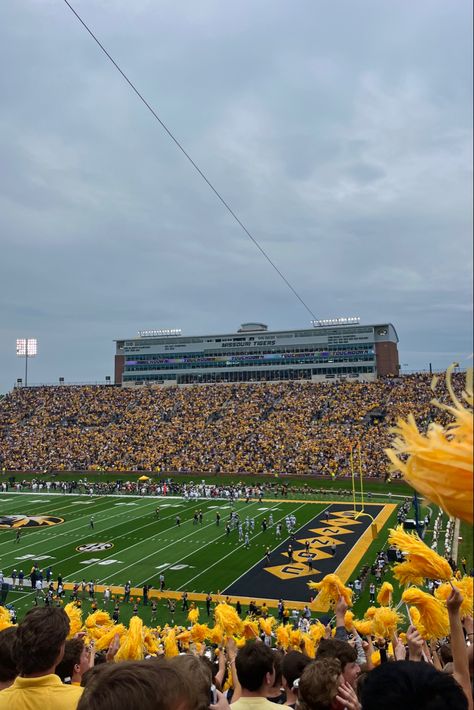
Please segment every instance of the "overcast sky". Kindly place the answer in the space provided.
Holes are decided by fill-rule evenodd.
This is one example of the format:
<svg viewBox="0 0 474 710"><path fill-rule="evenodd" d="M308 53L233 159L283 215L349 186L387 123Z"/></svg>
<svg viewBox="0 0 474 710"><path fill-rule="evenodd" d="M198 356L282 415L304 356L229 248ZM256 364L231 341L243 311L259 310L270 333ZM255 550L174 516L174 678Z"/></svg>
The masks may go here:
<svg viewBox="0 0 474 710"><path fill-rule="evenodd" d="M454 359L472 365L472 217L472 9L468 0L71 0L84 19L292 283L319 318L359 315L363 323L393 321L400 338L401 362L411 368L444 367ZM62 0L4 0L0 20L0 291L0 392L8 391L25 368L15 354L16 337L38 337L39 355L29 366L29 382L98 381L113 373L114 339L135 336L139 328L181 327L185 334L232 332L244 321L258 320L276 329L309 326L310 316L282 282L110 64Z"/></svg>

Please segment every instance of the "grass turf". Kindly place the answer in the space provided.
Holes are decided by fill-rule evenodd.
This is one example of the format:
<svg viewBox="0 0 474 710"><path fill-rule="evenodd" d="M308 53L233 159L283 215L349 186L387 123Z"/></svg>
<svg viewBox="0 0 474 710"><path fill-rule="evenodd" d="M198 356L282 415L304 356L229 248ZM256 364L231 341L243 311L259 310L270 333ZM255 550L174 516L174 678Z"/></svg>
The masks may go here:
<svg viewBox="0 0 474 710"><path fill-rule="evenodd" d="M249 550L239 542L237 530L226 536L225 523L231 510L230 504L219 500L203 500L186 502L178 498L95 497L52 494L2 494L0 498L2 515L24 514L62 517L65 522L50 527L22 528L20 542L16 542L14 528L0 529L0 565L6 577L10 577L13 568L22 569L27 577L35 560L44 571L51 565L54 579L61 573L64 582L96 580L99 584L122 585L129 579L136 588L147 583L158 589L160 571L165 574L166 589L218 593L263 558L267 544L272 548L278 545L273 528L263 533L259 523L272 512L275 524L289 513L295 513L298 528L308 522L324 508L324 504L297 502L263 502L237 503L236 508L244 519L247 515L256 519ZM34 597L26 577L23 592L11 592L7 600L14 602L19 614L31 605ZM108 543L113 546L103 550L77 549L95 543ZM193 513L200 508L203 513L203 524L193 525ZM216 512L221 514L220 526L216 525ZM178 514L182 520L179 528L176 524ZM94 529L90 525L91 515L94 519ZM156 514L157 506L160 510L159 519Z"/></svg>

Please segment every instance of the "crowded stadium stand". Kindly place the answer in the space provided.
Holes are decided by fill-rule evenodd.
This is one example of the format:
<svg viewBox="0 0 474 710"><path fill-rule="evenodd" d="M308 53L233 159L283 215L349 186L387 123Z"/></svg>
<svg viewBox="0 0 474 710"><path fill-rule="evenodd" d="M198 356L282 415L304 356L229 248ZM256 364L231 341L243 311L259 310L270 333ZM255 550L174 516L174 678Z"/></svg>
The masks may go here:
<svg viewBox="0 0 474 710"><path fill-rule="evenodd" d="M314 321L313 328L270 332L264 323L243 323L237 333L216 335L184 336L177 330L158 330L140 331L140 337L116 341L115 369L115 384L134 386L149 383L163 386L223 382L245 382L298 380L329 381L341 378L372 381L381 376L395 376L399 374L398 337L393 324L361 325L358 318L339 318L334 320Z"/></svg>
<svg viewBox="0 0 474 710"><path fill-rule="evenodd" d="M433 419L442 420L447 415L432 404L431 376L427 373L393 378L381 378L373 382L342 380L323 382L292 381L163 388L157 387L77 386L17 387L0 402L0 467L5 470L34 471L105 469L119 471L134 470L203 473L267 473L350 476L350 448L360 442L363 472L367 476L384 477L389 466L383 449L391 442L389 427L412 412L422 430ZM435 394L438 399L448 401L444 380L440 382ZM458 391L462 389L464 376L456 373L452 382Z"/></svg>

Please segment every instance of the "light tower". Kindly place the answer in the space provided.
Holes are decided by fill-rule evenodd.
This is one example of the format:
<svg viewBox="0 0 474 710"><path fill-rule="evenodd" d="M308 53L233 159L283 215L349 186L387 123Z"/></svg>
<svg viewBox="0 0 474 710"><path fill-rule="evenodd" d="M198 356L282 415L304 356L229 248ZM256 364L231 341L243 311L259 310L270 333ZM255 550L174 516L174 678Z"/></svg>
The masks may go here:
<svg viewBox="0 0 474 710"><path fill-rule="evenodd" d="M24 386L27 387L28 365L28 358L35 357L37 354L37 338L27 339L23 338L21 339L17 339L16 344L16 353L18 357L25 357L25 379Z"/></svg>

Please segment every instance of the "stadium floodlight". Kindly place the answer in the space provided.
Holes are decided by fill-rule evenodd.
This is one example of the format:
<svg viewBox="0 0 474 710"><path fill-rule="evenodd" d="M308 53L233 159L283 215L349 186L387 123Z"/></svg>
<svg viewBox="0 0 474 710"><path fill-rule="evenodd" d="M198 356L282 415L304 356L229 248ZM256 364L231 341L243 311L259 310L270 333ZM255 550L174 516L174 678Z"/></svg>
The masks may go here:
<svg viewBox="0 0 474 710"><path fill-rule="evenodd" d="M28 358L35 357L37 354L37 338L22 338L16 340L16 353L18 357L25 357L25 379L24 386L27 387L28 362Z"/></svg>
<svg viewBox="0 0 474 710"><path fill-rule="evenodd" d="M182 334L182 330L179 328L167 328L165 329L155 329L139 330L137 334L141 337L154 337L169 336L179 336Z"/></svg>
<svg viewBox="0 0 474 710"><path fill-rule="evenodd" d="M329 319L311 320L313 327L321 327L339 325L352 325L360 323L360 317L338 317Z"/></svg>

